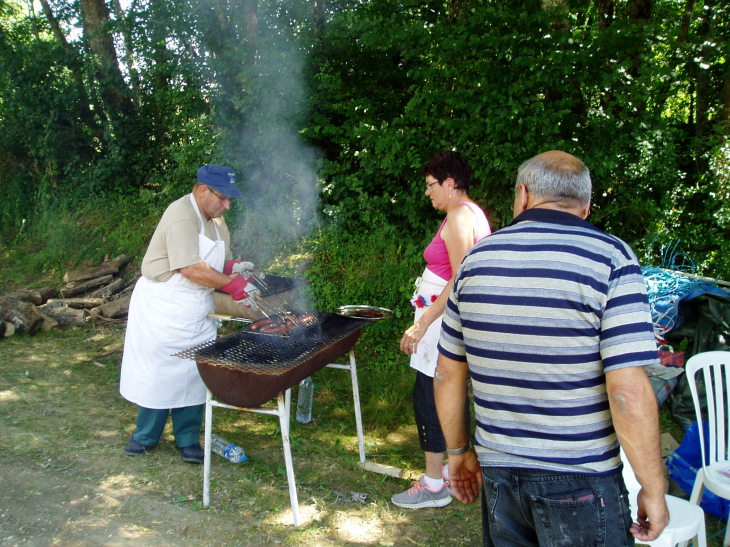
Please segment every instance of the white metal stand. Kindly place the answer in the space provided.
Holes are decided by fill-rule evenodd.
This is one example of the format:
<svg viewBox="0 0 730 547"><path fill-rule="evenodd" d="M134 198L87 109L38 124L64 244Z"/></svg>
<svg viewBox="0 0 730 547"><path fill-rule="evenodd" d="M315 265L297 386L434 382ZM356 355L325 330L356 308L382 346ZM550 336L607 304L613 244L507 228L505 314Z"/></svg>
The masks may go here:
<svg viewBox="0 0 730 547"><path fill-rule="evenodd" d="M203 506L207 507L210 502L210 467L213 406L270 415L279 417L290 498L294 525L298 527L300 523L300 517L290 444L290 423L291 389L287 389L284 393L280 393L277 398L277 409L249 408L241 408L215 401L210 390L207 391L205 415L205 435L203 489ZM350 370L351 375L356 423L359 445L360 463L365 464L365 453L356 363L353 349L349 351L349 365L337 364L328 364L327 367L341 369Z"/></svg>

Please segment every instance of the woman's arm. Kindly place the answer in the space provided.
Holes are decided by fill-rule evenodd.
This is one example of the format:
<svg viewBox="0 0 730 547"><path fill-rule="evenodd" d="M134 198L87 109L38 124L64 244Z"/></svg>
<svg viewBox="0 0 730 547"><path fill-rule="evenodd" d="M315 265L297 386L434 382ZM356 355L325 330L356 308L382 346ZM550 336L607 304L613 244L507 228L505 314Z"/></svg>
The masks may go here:
<svg viewBox="0 0 730 547"><path fill-rule="evenodd" d="M443 314L459 267L464 258L473 245L474 235L476 228L476 219L472 211L465 206L459 206L447 215L448 220L441 232L441 236L446 245L452 270L451 277L439 296L426 310L419 320L404 333L400 343L400 349L407 354L416 353L418 344L425 334L429 326Z"/></svg>

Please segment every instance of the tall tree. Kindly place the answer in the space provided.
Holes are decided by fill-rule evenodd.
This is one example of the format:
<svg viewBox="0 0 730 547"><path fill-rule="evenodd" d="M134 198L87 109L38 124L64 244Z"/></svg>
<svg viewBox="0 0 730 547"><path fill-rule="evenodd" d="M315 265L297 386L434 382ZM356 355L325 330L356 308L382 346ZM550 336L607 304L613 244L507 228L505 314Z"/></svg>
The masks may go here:
<svg viewBox="0 0 730 547"><path fill-rule="evenodd" d="M78 106L78 110L81 120L100 142L105 142L104 133L91 111L82 71L82 63L78 58L76 50L70 45L55 16L47 0L41 0L41 5L45 16L51 28L56 39L67 55L68 62L67 66L73 75L77 93L79 97ZM102 122L106 120L103 111L99 114Z"/></svg>
<svg viewBox="0 0 730 547"><path fill-rule="evenodd" d="M96 78L100 88L100 94L107 105L107 114L113 119L118 119L131 115L133 111L133 105L129 95L129 91L122 76L110 28L109 12L104 0L80 0L80 5L84 34L96 59L98 68Z"/></svg>

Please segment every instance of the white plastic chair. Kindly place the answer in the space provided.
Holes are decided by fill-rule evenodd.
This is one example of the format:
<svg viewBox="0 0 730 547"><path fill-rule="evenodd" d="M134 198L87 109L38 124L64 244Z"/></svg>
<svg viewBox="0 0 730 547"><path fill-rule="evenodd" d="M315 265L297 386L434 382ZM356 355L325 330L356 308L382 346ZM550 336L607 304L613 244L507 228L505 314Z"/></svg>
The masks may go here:
<svg viewBox="0 0 730 547"><path fill-rule="evenodd" d="M698 472L690 498L690 502L696 505L700 503L705 487L721 498L730 499L730 479L721 472L730 470L730 461L727 454L728 444L728 430L730 415L727 396L730 392L730 352L722 351L712 351L698 354L689 359L685 368L692 395L699 428L699 434L703 466ZM704 390L707 400L706 416L703 416L699 398L696 375L701 371L705 386ZM709 446L705 446L705 436L703 420L706 420L709 427ZM730 528L725 535L723 546L730 546Z"/></svg>
<svg viewBox="0 0 730 547"><path fill-rule="evenodd" d="M671 495L664 495L670 515L670 522L657 539L650 542L641 542L637 540L636 544L648 545L655 547L673 547L678 544L686 547L688 540L693 539L694 547L706 547L706 537L704 511L698 506L692 504L688 501ZM622 475L628 491L631 510L632 520L636 521L637 515L637 496L641 487L622 448L621 457L623 464L623 471Z"/></svg>

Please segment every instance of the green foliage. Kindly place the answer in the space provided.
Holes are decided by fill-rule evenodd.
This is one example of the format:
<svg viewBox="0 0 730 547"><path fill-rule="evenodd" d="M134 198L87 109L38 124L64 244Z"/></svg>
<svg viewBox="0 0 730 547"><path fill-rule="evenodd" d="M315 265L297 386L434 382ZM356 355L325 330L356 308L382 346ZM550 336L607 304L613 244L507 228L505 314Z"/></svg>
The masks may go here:
<svg viewBox="0 0 730 547"><path fill-rule="evenodd" d="M413 311L409 302L414 290L414 281L422 272L425 265L422 255L424 246L421 241L409 241L397 227L385 225L373 230L363 231L355 235L341 231L333 226L323 227L304 243L304 251L311 261L311 266L306 272L306 278L310 281L314 308L322 310L331 311L342 305L372 305L394 310L393 320L376 322L367 328L364 335L372 357L382 366L402 366L407 362L397 346L403 332L413 321Z"/></svg>
<svg viewBox="0 0 730 547"><path fill-rule="evenodd" d="M562 149L581 157L592 171L594 186L592 222L629 242L641 254L658 232L683 241L704 273L728 278L728 156L725 94L730 38L730 16L724 6L695 6L688 19L677 2L655 1L651 20L631 20L626 5L617 5L606 28L598 29L597 3L577 2L562 10L544 11L538 3L464 2L462 17L453 18L447 2L332 1L323 33L314 32L310 1L259 1L255 28L239 3L187 1L170 3L133 3L124 14L113 14L104 30L118 39L123 83L104 73L84 40L67 33L71 25L85 24L75 3L55 2L53 8L69 43L60 43L47 19L27 13L25 4L11 0L0 5L0 176L5 198L0 206L0 234L11 244L52 227L56 230L39 253L38 264L91 259L105 245L82 239L80 252L64 253L91 202L129 203L116 218L123 227L136 215L152 215L188 190L200 165L211 161L235 167L247 198L235 206L230 218L237 254L274 264L283 250L324 222L359 240L382 226L406 234L400 245L420 249L440 218L424 196L420 167L437 149L454 148L468 156L475 175L471 195L486 210L494 229L509 223L516 167L530 156L549 149ZM120 247L138 247L145 237L128 242L109 225L105 238Z"/></svg>
<svg viewBox="0 0 730 547"><path fill-rule="evenodd" d="M470 7L470 15L451 25L418 2L394 3L370 2L359 11L336 14L328 27L329 38L312 60L313 114L305 135L327 151L327 160L321 171L326 181L322 197L329 210L349 232L386 221L407 229L424 230L433 217L420 198L422 182L418 169L436 149L454 148L468 156L476 179L471 196L485 208L494 227L500 227L511 219L512 189L518 165L530 156L549 149L562 149L578 156L591 168L594 184L593 223L621 237L642 251L668 216L678 218L680 236L698 224L682 195L697 185L702 196L717 192L710 188L715 173L694 174L693 149L687 147L688 127L677 97L685 88L675 84L677 63L683 48L674 26L660 19L647 24L633 24L622 12L602 34L580 11L560 14L518 9L498 3ZM721 227L692 241L699 260L711 257L722 242ZM723 267L713 258L710 268Z"/></svg>

